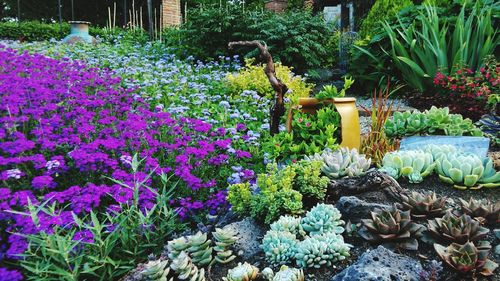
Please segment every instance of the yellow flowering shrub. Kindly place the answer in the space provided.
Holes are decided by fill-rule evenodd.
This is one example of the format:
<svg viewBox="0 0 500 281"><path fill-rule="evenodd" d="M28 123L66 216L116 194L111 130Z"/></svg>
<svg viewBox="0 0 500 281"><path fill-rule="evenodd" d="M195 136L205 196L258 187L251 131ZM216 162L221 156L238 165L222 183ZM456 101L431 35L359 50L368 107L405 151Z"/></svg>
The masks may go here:
<svg viewBox="0 0 500 281"><path fill-rule="evenodd" d="M245 59L246 66L237 73L227 75L227 81L228 87L233 95L238 95L245 90L254 90L264 97L273 98L274 96L274 92L264 71L265 65L255 65L253 59ZM301 76L292 73L292 69L279 63L275 63L276 76L287 86L290 92L287 96L289 98L308 97L314 85L310 83L305 82Z"/></svg>

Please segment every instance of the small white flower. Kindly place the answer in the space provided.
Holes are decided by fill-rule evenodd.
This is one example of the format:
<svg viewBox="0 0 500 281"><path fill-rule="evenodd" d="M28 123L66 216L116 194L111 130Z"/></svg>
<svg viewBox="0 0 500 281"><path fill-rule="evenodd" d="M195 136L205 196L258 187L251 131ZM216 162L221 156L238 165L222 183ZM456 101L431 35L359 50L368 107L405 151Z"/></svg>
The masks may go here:
<svg viewBox="0 0 500 281"><path fill-rule="evenodd" d="M132 157L128 155L121 155L120 157L120 161L125 164L131 165L132 163Z"/></svg>
<svg viewBox="0 0 500 281"><path fill-rule="evenodd" d="M45 166L48 170L52 170L52 169L60 167L60 162L57 160L50 160L49 162L48 160Z"/></svg>
<svg viewBox="0 0 500 281"><path fill-rule="evenodd" d="M7 173L7 178L9 178L20 179L22 175L22 173L19 169L15 168L17 169L11 169L6 171Z"/></svg>

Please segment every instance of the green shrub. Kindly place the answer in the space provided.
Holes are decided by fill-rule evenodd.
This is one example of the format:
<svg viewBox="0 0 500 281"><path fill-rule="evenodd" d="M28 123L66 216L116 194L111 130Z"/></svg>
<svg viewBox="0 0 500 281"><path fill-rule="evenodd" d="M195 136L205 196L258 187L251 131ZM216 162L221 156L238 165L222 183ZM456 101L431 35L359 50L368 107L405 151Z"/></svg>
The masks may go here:
<svg viewBox="0 0 500 281"><path fill-rule="evenodd" d="M0 38L4 39L30 41L28 42L39 41L46 41L52 39L61 40L70 33L70 25L66 22L62 24L62 34L60 25L57 23L48 24L35 21L26 21L19 24L15 22L0 22ZM148 36L146 32L125 30L117 28L112 30L107 30L102 28L90 26L89 30L89 34L95 37L97 37L104 41L112 42L118 38L122 40L129 40L132 42L144 42L148 40Z"/></svg>
<svg viewBox="0 0 500 281"><path fill-rule="evenodd" d="M370 10L368 14L361 24L360 30L360 34L363 38L366 37L371 37L378 32L376 30L380 30L382 22L396 15L404 8L413 5L412 0L402 0L398 1L390 0L377 0Z"/></svg>
<svg viewBox="0 0 500 281"><path fill-rule="evenodd" d="M327 59L326 43L331 33L321 15L314 16L310 11L302 10L291 11L281 14L268 11L244 10L241 5L228 4L224 6L216 5L203 6L203 8L189 9L188 14L188 21L177 28L165 30L165 36L167 44L177 49L177 54L187 56L192 55L201 59L215 59L219 56L231 54L226 46L232 41L249 40L260 40L266 42L275 61L280 61L285 65L293 67L296 71L303 72L308 68L317 68ZM243 54L247 57L253 57L259 51L241 47L235 50L233 54Z"/></svg>

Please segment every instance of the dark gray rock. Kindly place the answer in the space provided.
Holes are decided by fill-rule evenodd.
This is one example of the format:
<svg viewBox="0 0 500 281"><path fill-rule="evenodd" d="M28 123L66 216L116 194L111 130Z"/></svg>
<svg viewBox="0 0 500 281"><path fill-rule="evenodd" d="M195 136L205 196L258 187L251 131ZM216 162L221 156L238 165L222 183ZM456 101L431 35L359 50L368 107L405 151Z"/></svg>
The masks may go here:
<svg viewBox="0 0 500 281"><path fill-rule="evenodd" d="M365 253L359 258L357 262L343 270L343 271L333 277L331 281L405 281L416 281L421 280L419 276L422 271L422 266L420 262L407 256L397 254L381 246L377 248Z"/></svg>
<svg viewBox="0 0 500 281"><path fill-rule="evenodd" d="M246 218L242 220L230 224L225 227L236 230L239 238L233 247L235 251L234 252L244 260L253 260L257 254L261 251L260 244L261 246L261 240L264 235L264 230L251 218Z"/></svg>
<svg viewBox="0 0 500 281"><path fill-rule="evenodd" d="M361 219L370 218L370 212L376 208L385 209L389 209L390 206L382 204L374 203L370 203L360 199L354 196L345 196L340 198L337 202L335 206L342 214L342 219L345 221L349 220L353 223L358 223Z"/></svg>

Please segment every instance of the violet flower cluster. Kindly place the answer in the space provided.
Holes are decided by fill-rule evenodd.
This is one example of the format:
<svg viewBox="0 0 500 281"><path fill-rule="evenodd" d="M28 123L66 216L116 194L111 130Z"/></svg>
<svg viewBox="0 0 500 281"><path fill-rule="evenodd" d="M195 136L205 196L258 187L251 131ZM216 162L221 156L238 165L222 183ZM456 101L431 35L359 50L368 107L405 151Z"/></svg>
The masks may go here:
<svg viewBox="0 0 500 281"><path fill-rule="evenodd" d="M54 225L71 226L73 222L72 213L83 216L91 210L104 212L109 209L117 210L120 203L131 202L134 190L111 182L107 177L113 178L132 186L134 181L146 179L149 173L154 173L146 184L153 187L159 186L161 173L173 174L180 180L171 202L182 218L196 211L214 211L225 206L227 180L239 172L244 177L254 176L250 169L236 167L248 167L252 155L246 151L232 148L233 141L231 133L223 128L215 128L210 124L198 119L175 116L158 108L153 109L137 92L141 90L131 86L125 88L122 80L109 70L90 67L81 62L68 59L54 59L38 54L21 53L0 45L0 254L0 258L15 258L27 248L26 241L16 233L28 234L43 231L50 232ZM25 211L29 199L34 205L47 200L60 208L56 216L40 214L40 223L36 226L30 217L8 212L12 210ZM147 188L139 188L139 202L143 208L150 208L155 202L155 194ZM135 153L144 160L139 173L131 173L131 158ZM85 233L78 233L79 237L90 239ZM236 130L247 130L240 125Z"/></svg>

